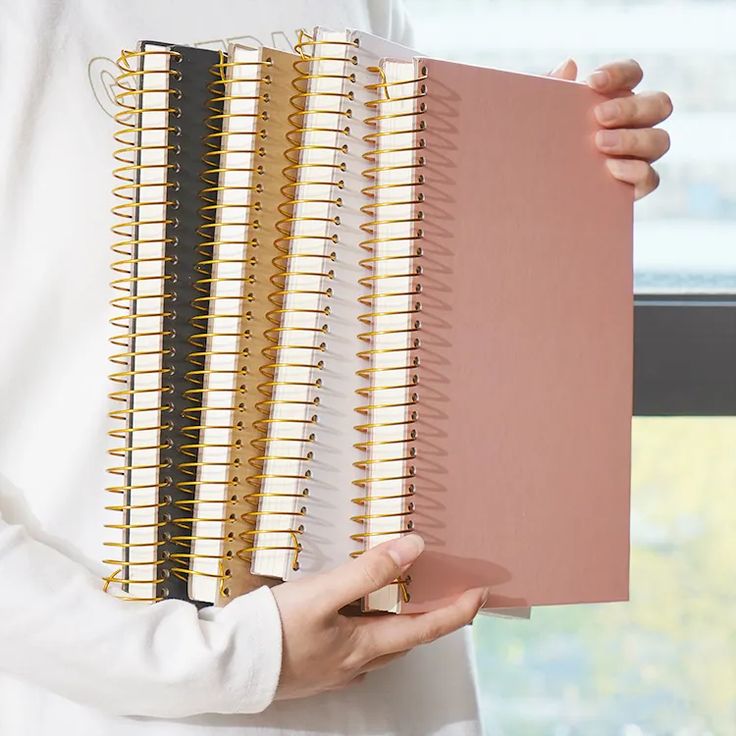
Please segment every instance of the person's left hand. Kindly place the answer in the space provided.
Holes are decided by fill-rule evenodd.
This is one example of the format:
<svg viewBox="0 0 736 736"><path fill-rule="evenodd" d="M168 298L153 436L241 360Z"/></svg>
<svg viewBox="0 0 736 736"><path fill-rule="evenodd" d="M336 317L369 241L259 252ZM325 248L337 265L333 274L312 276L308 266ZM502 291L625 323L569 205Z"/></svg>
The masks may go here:
<svg viewBox="0 0 736 736"><path fill-rule="evenodd" d="M591 88L601 93L611 96L610 100L600 103L595 109L595 115L604 129L596 133L596 146L609 157L606 162L614 178L634 185L635 199L640 199L653 191L659 185L659 176L651 164L660 158L669 150L670 140L668 133L664 129L654 127L670 116L673 108L670 97L664 92L642 92L634 95L633 90L643 78L643 71L635 60L624 60L602 65L588 77L587 82ZM577 64L569 58L549 74L560 79L575 80L577 75Z"/></svg>

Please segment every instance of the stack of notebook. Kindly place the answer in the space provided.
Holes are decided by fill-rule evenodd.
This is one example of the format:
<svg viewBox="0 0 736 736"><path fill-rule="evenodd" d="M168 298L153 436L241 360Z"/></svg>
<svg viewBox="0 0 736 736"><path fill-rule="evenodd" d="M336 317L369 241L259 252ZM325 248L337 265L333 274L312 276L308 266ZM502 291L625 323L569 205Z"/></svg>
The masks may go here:
<svg viewBox="0 0 736 736"><path fill-rule="evenodd" d="M146 40L119 59L114 246L114 430L108 588L128 599L154 601L175 597L218 606L257 587L328 569L378 544L416 529L428 548L408 575L361 601L363 609L404 613L432 609L469 586L490 586L489 609L626 599L628 592L629 479L632 325L632 193L611 177L593 143L597 94L582 84L434 60L364 32L315 29L290 52L233 45L224 53Z"/></svg>

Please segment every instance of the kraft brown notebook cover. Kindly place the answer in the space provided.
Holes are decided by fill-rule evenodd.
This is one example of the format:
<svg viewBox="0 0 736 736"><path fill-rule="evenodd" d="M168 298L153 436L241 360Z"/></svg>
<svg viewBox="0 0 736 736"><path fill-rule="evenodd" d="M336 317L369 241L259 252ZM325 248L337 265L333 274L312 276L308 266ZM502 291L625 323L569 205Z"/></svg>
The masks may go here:
<svg viewBox="0 0 736 736"><path fill-rule="evenodd" d="M602 98L585 85L425 59L416 63L424 105L420 160L423 165L421 338L416 431L416 505L412 521L428 547L411 571L410 599L401 612L425 610L472 586L490 585L489 608L620 600L628 598L630 446L632 374L632 188L612 178L592 141L597 128L592 109Z"/></svg>
<svg viewBox="0 0 736 736"><path fill-rule="evenodd" d="M296 55L264 47L255 49L232 44L223 58L213 67L209 87L211 109L222 104L223 133L210 135L207 161L203 237L201 260L214 263L208 292L200 297L201 312L197 357L201 364L203 405L196 458L197 486L193 503L192 549L189 592L192 599L221 605L272 580L251 574L253 531L263 454L262 421L267 416L271 387L267 365L274 359L263 351L271 344L265 334L273 325L275 306L268 296L276 289L271 279L276 270L273 262L279 255L276 223L286 217L280 210L286 150L295 144L285 138L291 127L288 120Z"/></svg>

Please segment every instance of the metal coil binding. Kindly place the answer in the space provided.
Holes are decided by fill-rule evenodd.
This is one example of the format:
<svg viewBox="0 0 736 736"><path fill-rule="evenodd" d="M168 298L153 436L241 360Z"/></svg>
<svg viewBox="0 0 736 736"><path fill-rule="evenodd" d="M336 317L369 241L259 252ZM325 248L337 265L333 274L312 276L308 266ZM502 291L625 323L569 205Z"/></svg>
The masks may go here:
<svg viewBox="0 0 736 736"><path fill-rule="evenodd" d="M197 522L217 522L222 524L223 535L207 539L224 543L233 538L233 532L226 529L237 519L233 509L237 505L239 480L237 475L228 474L228 495L220 501L196 498L196 488L208 482L200 476L208 463L200 459L201 450L213 446L203 441L203 415L212 408L208 403L213 393L227 391L233 397L230 408L231 424L217 428L228 430L232 442L223 447L231 452L240 445L233 435L242 426L246 412L244 389L236 379L250 370L251 355L248 349L232 352L236 367L229 370L211 368L209 362L212 355L210 341L216 337L251 338L246 325L251 316L246 306L255 299L251 287L255 278L252 272L258 261L258 213L262 207L257 196L263 192L263 184L256 180L265 173L261 164L237 168L227 162L227 154L251 154L256 160L265 156L264 141L266 134L264 128L243 131L235 122L235 118L268 120L268 114L259 103L254 113L230 112L226 104L235 99L248 99L268 105L269 95L260 89L261 83L268 84L269 78L265 70L273 64L270 58L254 61L229 61L221 52L219 61L210 70L214 78L207 87L211 95L206 126L210 131L204 141L209 149L202 159L204 163L201 216L199 258L195 270L200 276L194 283L196 295L193 305L197 313L191 322L197 331L190 339L193 348L188 357L192 367L184 376L191 385L183 394L193 404L182 412L189 423L181 430L188 441L179 448L190 460L180 465L181 472L189 478L178 486L188 497L177 503L186 513L175 521L182 531L171 539L185 551L171 554L175 564L171 572L181 578L196 574L219 579L221 592L226 592L225 582L231 575L225 558L218 556L218 573L192 569L193 558L206 556L193 551L192 543L201 538L193 533ZM220 279L215 268L237 263L241 269L239 296L213 297L213 288ZM242 214L242 224L246 229L247 240L222 239L221 225L234 224L230 219L223 224L222 213L226 208ZM223 202L222 195L225 190L234 191L234 186L222 184L222 177L230 172L252 175L249 184L237 187L242 193L242 202ZM213 330L213 320L223 317L235 318L240 323L240 330L227 334ZM233 388L216 387L204 381L216 373L233 375ZM233 95L233 85L256 82L259 86L256 96ZM248 148L227 146L229 136L252 138ZM224 506L225 514L213 516L207 509L207 504ZM222 130L225 118L232 120L228 130ZM231 302L223 312L222 301ZM217 297L219 308L212 305Z"/></svg>
<svg viewBox="0 0 736 736"><path fill-rule="evenodd" d="M354 464L363 474L354 484L365 490L363 494L352 499L363 511L350 518L362 528L350 537L364 546L369 537L407 533L413 529L415 457L417 389L419 378L420 282L423 232L421 227L423 194L419 191L424 182L424 141L422 137L426 70L417 78L387 82L380 68L370 67L380 80L365 87L379 96L366 102L370 112L365 122L375 129L364 137L372 149L363 156L371 165L362 174L372 182L361 191L371 200L360 209L370 218L360 226L369 237L359 244L370 254L359 263L369 274L358 280L366 292L358 299L368 310L358 317L364 329L357 336L368 346L357 354L370 364L357 372L366 384L356 391L363 401L355 410L366 419L355 427L367 437L355 445L366 457ZM403 500L402 511L375 514L367 509L373 502ZM367 530L370 519L396 518L396 527L388 530ZM405 224L407 232L392 237L381 233L381 227ZM404 324L398 329L381 329L381 320L397 316ZM395 581L405 602L409 600L408 584L411 579L407 576ZM405 164L390 163L396 153L412 154L412 162ZM376 338L392 335L392 347L376 347ZM399 96L393 88L413 84L414 93ZM381 415L391 410L400 411L404 418L388 420ZM396 217L392 207L410 207L409 216ZM397 129L379 130L381 123L390 120L398 123ZM372 452L379 448L390 450L373 459ZM406 101L414 101L409 112L404 109ZM394 172L389 181L385 181L387 172Z"/></svg>
<svg viewBox="0 0 736 736"><path fill-rule="evenodd" d="M301 504L295 513L259 510L260 500L269 497L293 498L296 502L307 499L313 452L308 448L315 440L314 430L318 420L319 390L322 384L319 374L323 370L332 290L328 283L335 275L330 265L337 257L339 217L309 218L294 216L297 206L310 202L340 208L342 201L337 192L345 186L340 174L346 170L346 163L339 158L349 151L347 143L336 145L312 144L305 139L312 133L326 133L347 139L350 132L347 122L353 114L348 105L354 96L352 91L328 92L313 90L313 83L320 78L340 79L349 84L355 84L355 75L348 72L348 66L357 64L357 57L347 54L358 45L351 41L320 41L301 31L294 51L301 57L294 62L295 77L291 83L295 93L289 100L294 111L289 115L291 131L286 135L291 146L285 151L286 165L282 172L286 182L280 189L285 201L278 208L283 218L275 224L280 236L274 242L279 254L272 261L275 271L270 280L277 289L268 296L273 308L265 316L272 325L265 333L270 345L262 351L267 362L260 369L266 380L257 387L262 397L255 408L263 416L254 423L262 435L251 443L259 453L250 461L256 471L246 478L253 490L246 498L252 507L243 517L252 521L278 515L301 518L306 515L307 507ZM304 530L303 524L287 529L261 524L259 528L247 531L241 537L246 546L237 555L247 560L256 550L284 550L292 553L291 569L299 569L300 537ZM280 479L305 483L297 493L264 492L262 483ZM309 220L326 224L329 235L294 233L295 224ZM296 461L298 469L292 474L266 473L264 466L269 461ZM290 368L307 369L310 377L308 381L277 380L277 371ZM304 406L305 419L278 417L273 410L286 405ZM302 400L275 398L274 392L290 388L306 389L309 397ZM289 278L312 277L318 285L314 290L289 289ZM321 62L338 62L346 66L342 73L328 75L318 71ZM263 544L259 537L265 534L288 535L290 542L286 545ZM288 299L300 294L313 298L314 309L288 305ZM307 125L307 115L328 115L331 122L321 128ZM309 161L310 152L327 151L332 157L330 164ZM331 56L320 51L325 47L345 47L346 56ZM271 439L290 449L276 455L268 449ZM304 356L298 360L284 361L281 356L287 350ZM300 188L307 186L313 191L307 199L300 198ZM314 326L291 324L292 319L301 317ZM316 261L324 264L318 269L300 264Z"/></svg>
<svg viewBox="0 0 736 736"><path fill-rule="evenodd" d="M135 359L158 355L162 359L166 351L140 351L135 340L165 336L163 332L150 330L145 321L163 319L175 294L165 276L161 276L162 292L153 294L139 294L141 281L158 277L138 276L138 268L158 262L162 264L171 257L151 254L155 250L162 251L170 241L165 234L155 239L140 238L139 229L148 225L164 227L171 222L150 210L176 206L176 184L170 177L172 165L166 162L166 153L174 148L172 144L146 145L141 138L148 133L174 134L177 128L169 121L178 114L175 91L168 85L159 89L146 88L142 79L147 72L172 80L180 74L170 66L181 58L177 52L161 47L155 50L122 51L118 60L116 130L114 137L120 147L113 153L118 165L112 173L120 183L112 192L121 202L111 210L119 220L111 229L119 239L112 247L115 257L112 268L116 275L110 286L121 294L110 301L117 313L110 321L120 331L110 338L117 351L109 357L115 367L109 379L117 385L108 397L122 406L111 411L108 416L123 425L109 431L109 435L121 443L108 451L118 462L108 470L117 480L106 490L120 497L120 502L105 507L122 515L121 523L104 525L123 533L123 541L109 541L104 544L118 550L119 557L103 561L116 569L103 579L105 591L113 584L123 589L115 594L126 600L157 602L160 596L140 597L126 592L132 584L150 585L155 591L164 578L157 573L150 579L131 578L130 568L137 565L150 566L157 571L160 564L158 534L151 543L130 542L130 532L144 528L159 529L164 523L158 513L151 514L154 521L143 524L130 523L131 514L139 510L164 508L171 501L166 495L155 502L141 503L141 496L158 494L167 484L161 474L167 466L159 461L144 466L133 463L135 451L153 451L157 454L166 447L163 443L141 444L141 433L160 432L165 426L162 416L168 407L164 396L172 390L163 380L166 368L138 370ZM136 388L136 379L151 372L162 375L159 388ZM169 68L146 70L143 61L150 56L168 56ZM131 473L139 470L153 472L158 480L149 484L132 484ZM135 408L135 396L153 390L157 395L154 406ZM164 126L144 126L143 115L148 112L166 114ZM131 561L129 552L134 548L151 547L151 559ZM153 93L166 94L165 107L149 107L145 96ZM164 199L153 201L144 196L146 187L160 187L166 192ZM142 182L142 173L152 169L162 170L161 182ZM148 159L156 150L161 153L161 162L152 163ZM163 305L163 311L150 311L151 302Z"/></svg>

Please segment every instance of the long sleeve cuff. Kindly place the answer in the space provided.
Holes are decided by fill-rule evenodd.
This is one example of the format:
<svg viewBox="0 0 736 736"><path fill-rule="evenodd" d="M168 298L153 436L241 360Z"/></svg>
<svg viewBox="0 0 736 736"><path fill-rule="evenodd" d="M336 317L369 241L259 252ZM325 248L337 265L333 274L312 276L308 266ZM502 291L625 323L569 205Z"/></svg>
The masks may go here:
<svg viewBox="0 0 736 736"><path fill-rule="evenodd" d="M0 579L4 585L0 602L0 669L75 701L117 714L177 718L204 713L254 713L262 711L273 699L279 680L282 648L281 619L271 591L265 587L237 599L224 608L199 611L190 603L172 600L150 605L120 601L101 591L101 582L91 572L52 548L30 537L23 527L10 525L0 520Z"/></svg>
<svg viewBox="0 0 736 736"><path fill-rule="evenodd" d="M228 678L226 688L232 698L232 713L253 713L260 712L269 706L273 700L279 683L282 657L282 631L279 611L270 588L264 586L249 594L237 598L222 609L205 609L201 616L211 613L214 624L227 625L228 619L233 619L233 654L230 659L233 672ZM243 659L255 659L257 669L244 672L239 664ZM255 625L250 629L242 623L254 620Z"/></svg>

